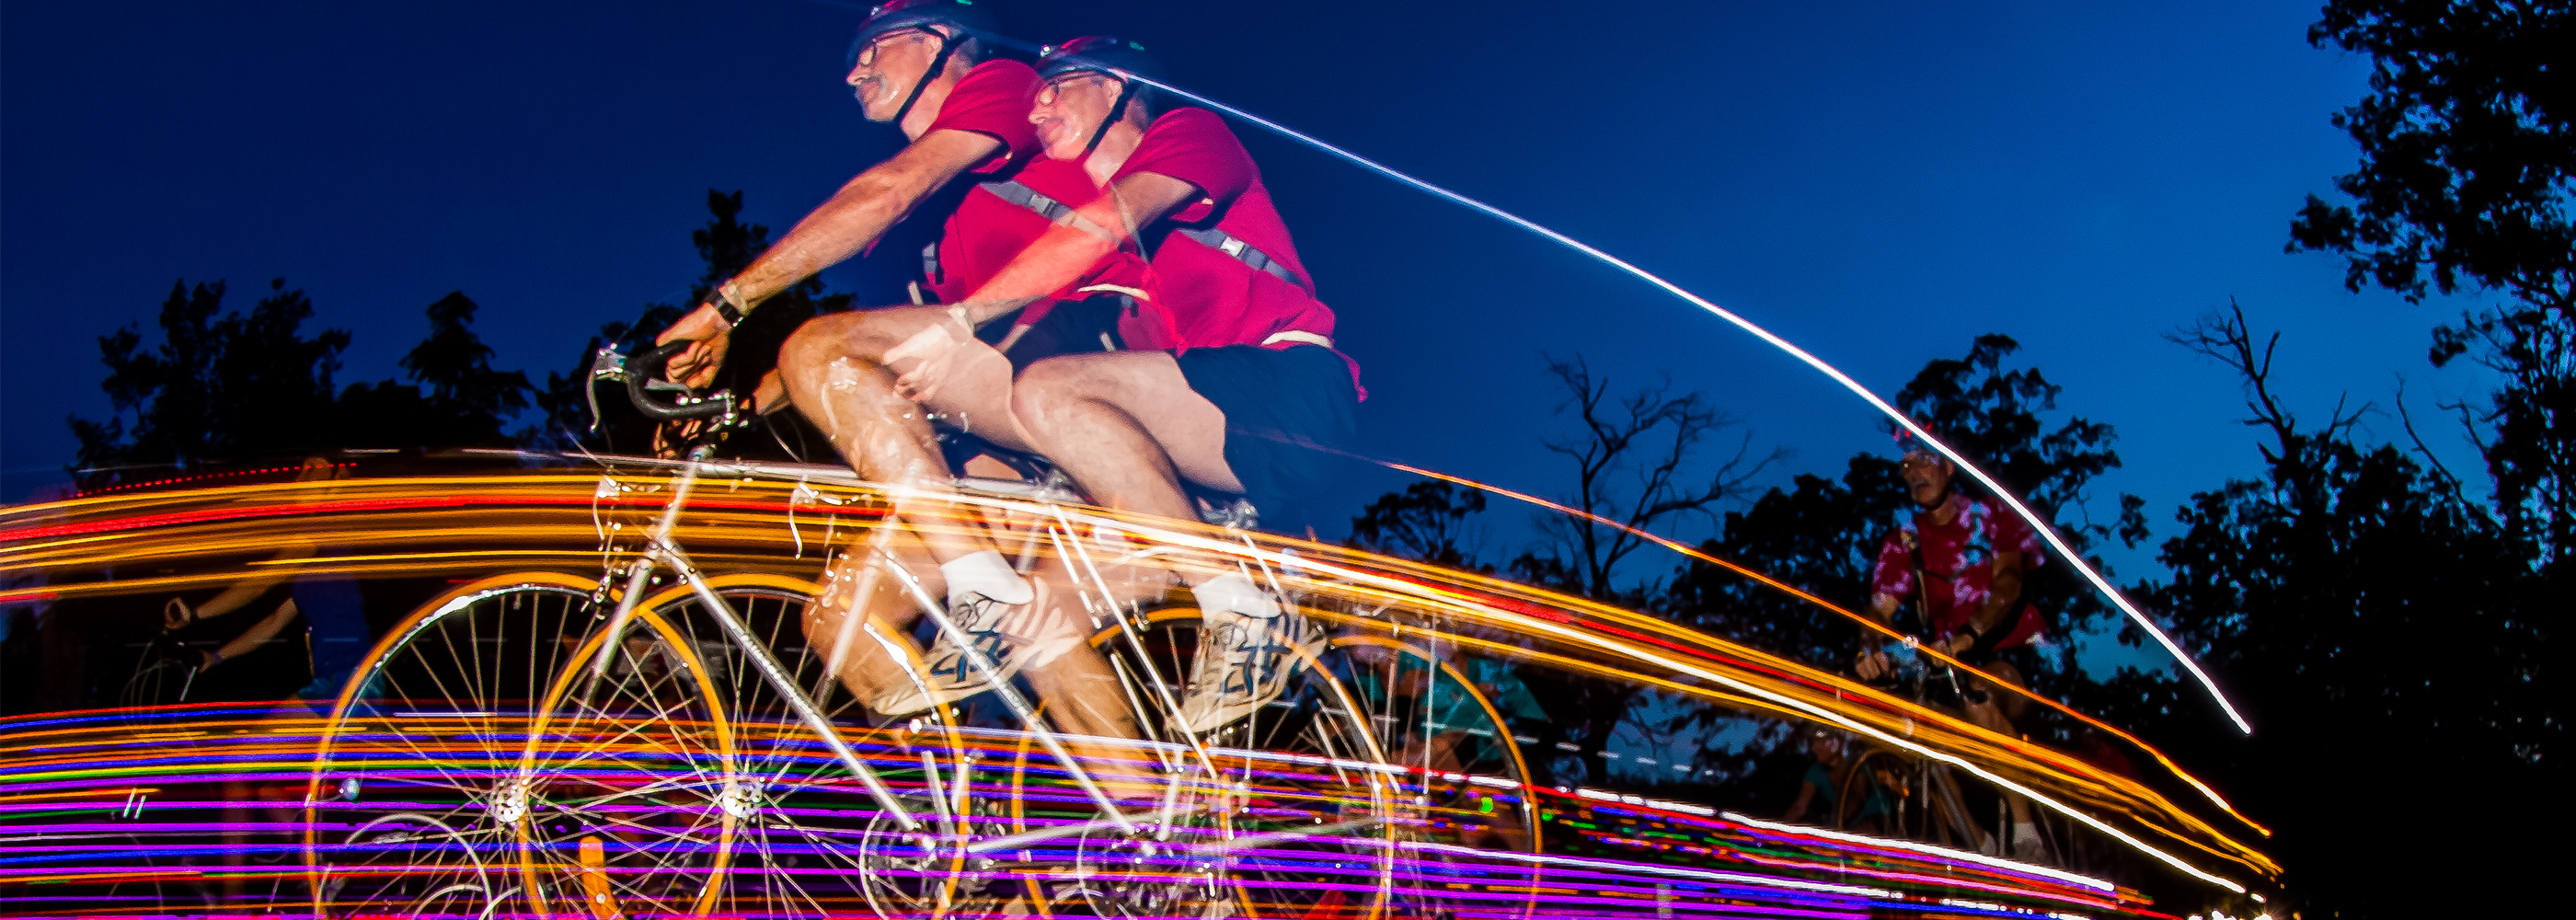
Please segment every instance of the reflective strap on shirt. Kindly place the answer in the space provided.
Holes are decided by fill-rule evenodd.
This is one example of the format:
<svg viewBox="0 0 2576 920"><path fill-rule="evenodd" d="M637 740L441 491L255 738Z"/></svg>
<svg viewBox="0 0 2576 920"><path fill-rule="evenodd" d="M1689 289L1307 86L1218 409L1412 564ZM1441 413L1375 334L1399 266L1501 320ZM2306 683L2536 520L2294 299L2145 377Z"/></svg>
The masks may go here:
<svg viewBox="0 0 2576 920"><path fill-rule="evenodd" d="M1269 273L1299 288L1309 290L1307 284L1285 265L1239 238L1217 228L1199 229L1182 227L1174 229L1174 233L1219 251L1257 270Z"/></svg>
<svg viewBox="0 0 2576 920"><path fill-rule="evenodd" d="M1015 180L981 183L978 188L991 193L1009 203L1028 209L1050 222L1062 222L1079 230L1107 239L1115 239L1114 235L1088 220L1074 215L1076 209Z"/></svg>
<svg viewBox="0 0 2576 920"><path fill-rule="evenodd" d="M1174 229L1175 234L1215 249L1257 270L1271 274L1295 286L1313 293L1306 282L1285 265L1238 237L1217 228L1199 229L1183 227ZM1008 202L1028 209L1051 222L1061 221L1089 233L1111 239L1116 237L1087 220L1076 216L1066 220L1076 209L1041 193L1015 180L983 183L977 186Z"/></svg>
<svg viewBox="0 0 2576 920"><path fill-rule="evenodd" d="M1262 347L1284 342L1290 342L1317 345L1327 348L1333 348L1333 340L1329 337L1305 331L1289 330L1271 334L1261 342Z"/></svg>
<svg viewBox="0 0 2576 920"><path fill-rule="evenodd" d="M1076 288L1077 293L1114 293L1126 296L1134 300L1151 301L1150 295L1143 290L1132 287L1103 283Z"/></svg>

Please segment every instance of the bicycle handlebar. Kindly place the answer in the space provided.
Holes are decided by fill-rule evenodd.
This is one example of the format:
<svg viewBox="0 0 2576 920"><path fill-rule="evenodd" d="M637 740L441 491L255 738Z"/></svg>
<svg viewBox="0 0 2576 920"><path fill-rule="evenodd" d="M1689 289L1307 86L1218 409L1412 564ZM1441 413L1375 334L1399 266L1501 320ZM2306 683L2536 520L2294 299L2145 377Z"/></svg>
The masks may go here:
<svg viewBox="0 0 2576 920"><path fill-rule="evenodd" d="M736 413L736 397L728 390L717 390L702 396L682 395L667 402L655 398L648 387L649 382L665 372L667 362L693 343L685 340L676 341L636 353L626 369L625 380L630 401L645 416L661 421L669 421L732 416Z"/></svg>

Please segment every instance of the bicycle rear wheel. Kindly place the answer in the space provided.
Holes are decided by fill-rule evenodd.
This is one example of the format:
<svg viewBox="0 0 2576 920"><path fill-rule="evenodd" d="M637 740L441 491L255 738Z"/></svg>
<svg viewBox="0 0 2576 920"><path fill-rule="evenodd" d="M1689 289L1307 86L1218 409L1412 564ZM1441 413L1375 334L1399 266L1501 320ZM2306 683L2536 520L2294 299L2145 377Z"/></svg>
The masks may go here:
<svg viewBox="0 0 2576 920"><path fill-rule="evenodd" d="M1198 736L1208 760L1181 759L1178 799L1204 801L1209 820L1172 834L1176 846L1157 847L1095 835L1085 840L1085 870L1166 894L1141 901L1160 914L1201 906L1169 892L1195 889L1209 871L1231 896L1233 914L1247 917L1376 918L1386 911L1394 885L1395 767L1390 766L1360 700L1335 676L1347 669L1298 649L1299 666L1281 697L1245 718ZM1147 612L1142 631L1132 643L1114 627L1095 635L1141 702L1147 732L1170 743L1186 736L1156 701L1182 698L1198 647L1200 614L1194 607ZM1095 909L1123 916L1141 916L1109 889L1090 898Z"/></svg>

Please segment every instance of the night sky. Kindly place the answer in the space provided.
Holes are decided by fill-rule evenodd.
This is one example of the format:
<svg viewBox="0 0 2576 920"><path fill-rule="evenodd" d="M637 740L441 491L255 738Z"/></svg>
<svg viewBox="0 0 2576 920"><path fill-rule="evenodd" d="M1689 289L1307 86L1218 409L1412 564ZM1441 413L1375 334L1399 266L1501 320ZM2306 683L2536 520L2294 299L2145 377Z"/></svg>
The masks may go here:
<svg viewBox="0 0 2576 920"><path fill-rule="evenodd" d="M991 0L1010 32L1036 42L1109 31L1145 42L1181 82L1620 253L1807 346L1884 393L1981 332L2006 331L2064 392L2061 407L2117 426L2126 469L2101 480L2093 513L2107 521L2119 490L2145 494L2161 535L2187 493L2260 470L2233 379L2158 337L2238 297L2258 327L2285 329L2279 379L2306 417L2321 420L2340 392L2388 406L2400 373L2421 425L2434 402L2482 389L2474 369L2428 367L2426 331L2462 306L2343 292L2338 259L2281 252L2291 213L2357 157L2327 116L2366 91L2367 61L2305 44L2315 0L2079 6L2059 3L1277 4ZM227 279L244 309L279 275L312 295L321 323L355 331L340 382L381 379L426 330L420 309L452 289L473 297L502 368L565 369L596 326L680 294L702 269L688 242L710 188L746 190L749 218L782 231L847 178L894 150L899 134L863 120L838 78L857 7L805 0L686 3L12 3L0 37L0 497L59 483L74 449L65 414L104 415L95 337L152 317L173 281ZM1699 389L1748 423L1756 445L1796 451L1782 471L1839 471L1850 452L1887 446L1866 406L1733 328L1567 251L1241 125L1373 395L1362 414L1366 451L1527 490L1557 492L1570 478L1539 442L1563 427L1541 355L1582 356L1620 383ZM910 255L826 272L835 289L886 288ZM1404 477L1363 471L1330 507L1355 508ZM2451 425L2429 432L2456 468L2475 467ZM1490 547L1504 557L1525 539L1507 514ZM2146 554L2113 554L2124 578L2150 573ZM2368 419L2365 433L2403 438L2392 415Z"/></svg>

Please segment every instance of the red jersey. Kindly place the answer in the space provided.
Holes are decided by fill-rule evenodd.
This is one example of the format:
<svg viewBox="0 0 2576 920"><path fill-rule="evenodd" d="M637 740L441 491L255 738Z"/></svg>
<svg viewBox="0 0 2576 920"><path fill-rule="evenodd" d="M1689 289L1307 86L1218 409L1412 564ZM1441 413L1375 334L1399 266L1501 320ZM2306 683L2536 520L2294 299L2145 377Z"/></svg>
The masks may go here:
<svg viewBox="0 0 2576 920"><path fill-rule="evenodd" d="M1157 345L1178 349L1250 345L1278 349L1329 340L1335 329L1335 314L1312 293L1313 285L1251 157L1219 116L1202 109L1184 107L1167 112L1152 123L1110 183L1133 173L1153 173L1193 184L1201 195L1140 234L1152 253L1150 290L1170 321L1173 341ZM1275 263L1287 277L1257 267L1190 234L1218 230ZM1358 365L1349 362L1356 383Z"/></svg>
<svg viewBox="0 0 2576 920"><path fill-rule="evenodd" d="M2020 516L1992 501L1960 495L1958 514L1947 524L1936 524L1930 512L1916 510L1899 515L1898 530L1916 534L1924 577L1929 583L1921 595L1928 628L1936 640L1960 632L1991 595L1994 554L2005 551L2020 552L2024 571L2040 566L2044 559L2044 543ZM1881 544L1872 575L1873 592L1913 603L1917 599L1913 555L1893 532ZM2026 604L2020 614L2001 627L2007 631L1997 648L2008 648L2027 642L2045 624L2035 606Z"/></svg>
<svg viewBox="0 0 2576 920"><path fill-rule="evenodd" d="M1083 203L1098 196L1098 189L1077 165L1046 158L1029 117L1040 82L1031 66L1017 61L995 60L978 65L947 97L929 130L953 129L985 134L1003 142L1003 152L960 178L978 183L1016 181L1059 201ZM940 238L925 261L926 287L940 303L956 303L974 292L1050 228L1050 221L1028 208L1007 202L985 189L969 189L945 221Z"/></svg>
<svg viewBox="0 0 2576 920"><path fill-rule="evenodd" d="M1050 220L1025 205L1010 202L986 187L969 189L948 218L933 259L926 259L927 288L940 303L957 303L966 299L1054 226ZM1085 202L1099 197L1099 189L1078 165L1041 156L1008 174L973 176L980 183L1017 182L1057 202Z"/></svg>

